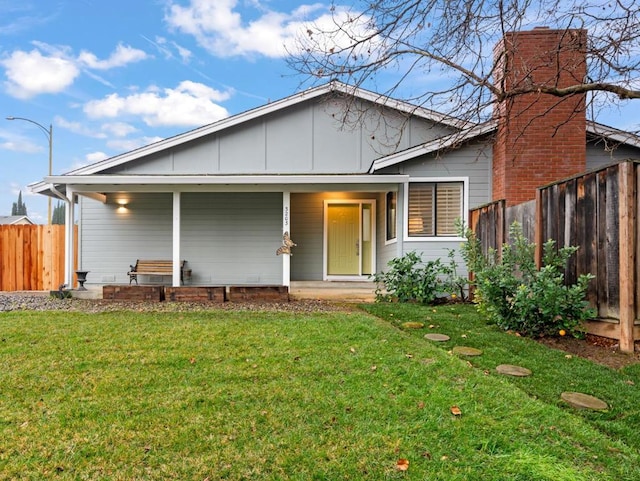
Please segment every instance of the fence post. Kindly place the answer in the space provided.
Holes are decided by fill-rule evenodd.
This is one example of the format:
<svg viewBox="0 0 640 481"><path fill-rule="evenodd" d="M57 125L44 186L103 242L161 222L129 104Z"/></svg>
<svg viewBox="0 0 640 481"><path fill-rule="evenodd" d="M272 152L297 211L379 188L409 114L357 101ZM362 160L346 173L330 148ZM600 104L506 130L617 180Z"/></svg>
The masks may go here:
<svg viewBox="0 0 640 481"><path fill-rule="evenodd" d="M619 257L620 318L620 349L624 352L634 352L635 295L635 238L634 234L635 226L634 178L635 166L632 162L619 163Z"/></svg>
<svg viewBox="0 0 640 481"><path fill-rule="evenodd" d="M542 188L536 188L535 204L535 211L534 238L535 249L534 254L534 258L537 269L542 268L542 248L544 241L543 237L544 237L543 229L544 221L543 217L544 215L544 211L542 201Z"/></svg>

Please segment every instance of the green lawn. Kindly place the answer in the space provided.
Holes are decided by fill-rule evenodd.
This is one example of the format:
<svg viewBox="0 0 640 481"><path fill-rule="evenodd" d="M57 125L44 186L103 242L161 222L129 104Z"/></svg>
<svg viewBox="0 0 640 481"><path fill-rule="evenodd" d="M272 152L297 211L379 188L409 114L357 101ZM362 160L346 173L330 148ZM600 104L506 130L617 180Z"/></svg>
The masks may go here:
<svg viewBox="0 0 640 481"><path fill-rule="evenodd" d="M566 358L547 350L532 368L536 379L545 371L561 371L580 388L583 382L569 375L576 366L597 379L594 388L606 382L621 383L597 393L613 404L609 412L585 414L563 406L555 397L556 384L567 380L553 377L527 385L531 381L507 379L489 372L503 350L521 362L532 343L518 339L526 349L502 344L517 338L493 331L495 347L486 336L486 354L469 362L422 338L426 330L402 331L398 319L427 319L445 329L449 321L454 338L461 319L477 317L466 305L451 310L395 305L371 305L367 307L388 321L363 312L295 313L214 311L175 313L131 312L84 314L69 312L13 312L0 314L0 479L113 480L297 479L302 480L374 479L449 480L599 480L640 479L640 452L637 441L625 426L637 425L637 387L629 384L633 373L620 373ZM409 460L407 471L397 470L399 459ZM474 339L470 327L463 338L468 346ZM452 405L461 408L461 416L451 414Z"/></svg>

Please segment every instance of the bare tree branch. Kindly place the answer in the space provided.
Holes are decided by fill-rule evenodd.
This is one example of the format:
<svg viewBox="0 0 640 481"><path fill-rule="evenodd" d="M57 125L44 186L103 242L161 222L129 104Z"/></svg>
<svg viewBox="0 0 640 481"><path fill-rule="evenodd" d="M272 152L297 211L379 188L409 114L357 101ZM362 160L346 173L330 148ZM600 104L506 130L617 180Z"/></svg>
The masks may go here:
<svg viewBox="0 0 640 481"><path fill-rule="evenodd" d="M587 94L587 108L596 116L598 107L640 99L640 0L371 0L351 9L333 5L331 24L309 25L305 35L299 37L295 51L290 52L289 65L310 83L339 80L355 87L375 88L380 93L412 102L419 106L443 112L465 121L480 122L492 118L492 104L528 94L546 94L562 98ZM524 82L512 85L505 81L504 69L510 68L495 48L506 33L532 29L541 26L570 33L577 29L587 30L587 75L561 87L551 80L542 83ZM549 59L558 59L558 52L548 52Z"/></svg>

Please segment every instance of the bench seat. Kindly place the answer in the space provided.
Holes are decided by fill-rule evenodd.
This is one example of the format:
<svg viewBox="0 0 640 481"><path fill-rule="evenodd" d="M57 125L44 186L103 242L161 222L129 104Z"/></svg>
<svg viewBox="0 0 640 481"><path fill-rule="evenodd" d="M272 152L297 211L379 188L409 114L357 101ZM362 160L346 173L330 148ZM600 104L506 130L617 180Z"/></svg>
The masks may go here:
<svg viewBox="0 0 640 481"><path fill-rule="evenodd" d="M173 262L170 260L144 260L138 259L135 265L130 265L130 271L126 273L130 279L130 285L134 280L138 285L138 276L140 275L173 276ZM186 261L182 260L180 264L180 277L181 283L184 283L185 278L190 279L191 275L191 269L186 269Z"/></svg>

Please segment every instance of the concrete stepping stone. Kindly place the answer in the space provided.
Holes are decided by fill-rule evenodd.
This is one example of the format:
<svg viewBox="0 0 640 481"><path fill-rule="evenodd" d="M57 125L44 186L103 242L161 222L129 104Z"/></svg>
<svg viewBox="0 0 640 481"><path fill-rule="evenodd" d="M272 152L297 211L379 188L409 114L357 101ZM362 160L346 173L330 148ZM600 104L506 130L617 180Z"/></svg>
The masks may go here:
<svg viewBox="0 0 640 481"><path fill-rule="evenodd" d="M461 346L455 346L452 351L455 354L467 356L479 356L483 353L482 350L476 349L476 348Z"/></svg>
<svg viewBox="0 0 640 481"><path fill-rule="evenodd" d="M608 409L607 403L593 396L576 392L563 392L560 398L572 406L579 409L602 410Z"/></svg>
<svg viewBox="0 0 640 481"><path fill-rule="evenodd" d="M429 333L424 336L426 339L437 342L444 342L450 340L450 337L446 335L442 334L434 333Z"/></svg>
<svg viewBox="0 0 640 481"><path fill-rule="evenodd" d="M408 329L421 329L425 327L425 324L420 322L410 321L408 322L404 322L402 325L403 328Z"/></svg>
<svg viewBox="0 0 640 481"><path fill-rule="evenodd" d="M531 375L532 371L526 368L514 365L505 364L501 364L496 367L496 371L501 374L519 377L527 377Z"/></svg>

